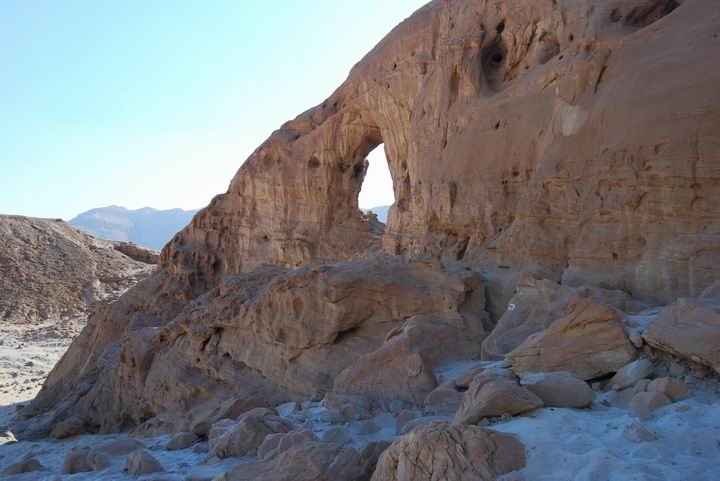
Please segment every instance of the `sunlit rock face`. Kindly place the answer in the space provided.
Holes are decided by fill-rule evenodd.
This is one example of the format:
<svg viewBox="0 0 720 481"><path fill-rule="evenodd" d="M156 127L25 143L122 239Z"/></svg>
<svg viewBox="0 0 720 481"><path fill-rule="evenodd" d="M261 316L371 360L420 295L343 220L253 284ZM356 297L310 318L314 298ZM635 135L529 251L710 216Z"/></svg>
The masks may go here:
<svg viewBox="0 0 720 481"><path fill-rule="evenodd" d="M344 262L376 262L377 250L391 256L423 258L438 279L460 263L486 277L530 271L572 287L585 284L622 290L645 303L666 303L681 295L697 295L720 275L720 169L720 41L717 37L718 11L713 0L660 1L540 0L468 1L433 1L396 28L352 70L348 78L326 101L282 126L242 165L226 193L218 196L162 250L160 271L110 306L101 308L52 374L32 410L37 414L51 411L49 423L71 410L84 412L107 430L153 418L167 409L180 413L189 406L149 400L148 372L183 338L163 336L164 326L195 308L191 302L237 273L248 273L268 263L288 270ZM381 143L385 145L396 197L386 228L361 214L356 201L367 168L366 155ZM252 380L247 395L287 396L287 388L272 383L248 353L226 352L232 362L242 362ZM212 367L178 355L176 369L191 376L201 392L217 392L216 373L225 358ZM258 326L275 325L280 311L296 337L318 328L290 309L268 309L255 317ZM441 308L460 312L469 305L481 319L485 305L464 300L473 296L466 282L457 299ZM512 293L496 294L488 287L488 310L502 309ZM347 365L380 345L380 338L350 353ZM387 331L409 316L433 312L396 311ZM360 319L367 313L355 304L344 315ZM288 340L279 336L274 353L285 352ZM325 379L306 388L322 391L330 383ZM137 336L140 329L151 347L141 349ZM220 310L212 323L237 314Z"/></svg>

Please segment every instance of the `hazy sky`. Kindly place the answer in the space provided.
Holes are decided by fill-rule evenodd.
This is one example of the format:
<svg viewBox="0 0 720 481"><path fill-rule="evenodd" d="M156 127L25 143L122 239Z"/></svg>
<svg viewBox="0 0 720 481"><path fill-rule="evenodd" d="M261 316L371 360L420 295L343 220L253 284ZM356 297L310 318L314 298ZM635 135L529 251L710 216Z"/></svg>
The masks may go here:
<svg viewBox="0 0 720 481"><path fill-rule="evenodd" d="M6 0L0 3L0 164L1 176L0 213L69 218L91 208L113 204L129 207L186 208L204 207L215 194L225 191L232 176L251 152L285 121L321 102L345 79L351 67L395 26L427 0L122 0ZM393 202L387 166L372 162L359 202L364 208Z"/></svg>

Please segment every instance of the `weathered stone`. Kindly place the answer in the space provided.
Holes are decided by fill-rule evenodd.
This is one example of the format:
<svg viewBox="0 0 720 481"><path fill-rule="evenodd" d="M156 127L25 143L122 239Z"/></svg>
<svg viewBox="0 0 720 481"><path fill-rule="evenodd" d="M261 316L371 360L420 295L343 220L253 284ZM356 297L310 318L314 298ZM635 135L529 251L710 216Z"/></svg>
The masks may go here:
<svg viewBox="0 0 720 481"><path fill-rule="evenodd" d="M87 454L87 465L94 471L98 471L106 469L112 465L118 458L139 450L142 450L146 447L140 442L133 439L112 439L92 446Z"/></svg>
<svg viewBox="0 0 720 481"><path fill-rule="evenodd" d="M376 469L372 477L372 481L432 481L436 480L461 481L493 481L501 475L524 467L525 463L524 445L514 435L502 433L474 426L454 425L438 422L432 422L396 440L392 444L381 456Z"/></svg>
<svg viewBox="0 0 720 481"><path fill-rule="evenodd" d="M651 360L645 359L639 359L628 364L620 369L611 379L609 384L612 389L619 390L635 386L636 383L641 380L653 376L655 372L655 367Z"/></svg>
<svg viewBox="0 0 720 481"><path fill-rule="evenodd" d="M334 444L324 443L307 443L293 447L273 458L265 460L244 463L228 472L226 476L227 481L365 481L369 476L369 464L370 460L361 458L355 449Z"/></svg>
<svg viewBox="0 0 720 481"><path fill-rule="evenodd" d="M251 455L256 455L258 449L264 441L267 435L278 433L287 433L292 431L297 427L290 421L275 415L267 409L259 408L243 415L235 422L220 422L213 426L208 437L210 455L221 459L231 457Z"/></svg>
<svg viewBox="0 0 720 481"><path fill-rule="evenodd" d="M674 378L666 377L662 377L654 380L648 383L647 392L659 392L665 394L672 402L676 402L684 400L690 397L691 392L682 381Z"/></svg>
<svg viewBox="0 0 720 481"><path fill-rule="evenodd" d="M44 470L45 468L35 457L31 457L9 465L3 469L0 473L5 476L15 475L25 473L41 470Z"/></svg>
<svg viewBox="0 0 720 481"><path fill-rule="evenodd" d="M349 429L344 426L337 426L331 428L324 433L322 439L323 442L336 444L340 445L351 444L353 441L353 439Z"/></svg>
<svg viewBox="0 0 720 481"><path fill-rule="evenodd" d="M83 419L76 417L72 417L63 421L56 423L51 432L51 436L56 439L64 439L86 433L86 425Z"/></svg>
<svg viewBox="0 0 720 481"><path fill-rule="evenodd" d="M0 446L5 445L14 444L18 443L16 438L12 432L8 430L2 430L4 431L0 431Z"/></svg>
<svg viewBox="0 0 720 481"><path fill-rule="evenodd" d="M458 409L462 401L463 395L455 389L443 388L438 388L431 392L424 400L424 406L426 411L436 415L453 415Z"/></svg>
<svg viewBox="0 0 720 481"><path fill-rule="evenodd" d="M167 450L180 450L185 449L199 442L200 440L199 436L194 433L190 432L182 432L173 436L167 444L166 447Z"/></svg>
<svg viewBox="0 0 720 481"><path fill-rule="evenodd" d="M677 356L709 367L720 373L720 313L720 300L709 298L707 299L681 299L675 304L664 309L650 324L643 334L645 341L652 346Z"/></svg>
<svg viewBox="0 0 720 481"><path fill-rule="evenodd" d="M421 404L426 396L438 386L432 367L420 353L414 352L407 338L401 336L390 339L379 349L359 359L354 365L347 368L335 379L334 392L340 394L358 395L374 399L391 399L395 398L418 404Z"/></svg>
<svg viewBox="0 0 720 481"><path fill-rule="evenodd" d="M565 372L555 372L551 373L531 373L521 376L520 384L541 399L545 406L552 407L564 407L579 408L588 406L595 400L596 394L587 383L573 377L572 374Z"/></svg>
<svg viewBox="0 0 720 481"><path fill-rule="evenodd" d="M421 416L412 419L405 423L400 430L399 435L404 435L420 427L433 422L447 422L447 416Z"/></svg>
<svg viewBox="0 0 720 481"><path fill-rule="evenodd" d="M658 392L640 392L633 396L629 403L629 411L635 416L645 420L653 419L653 411L661 407L671 404L672 402L665 394Z"/></svg>
<svg viewBox="0 0 720 481"><path fill-rule="evenodd" d="M90 447L84 447L82 448L74 448L66 455L61 468L62 474L74 474L84 472L89 472L93 470L88 461L88 455L90 451Z"/></svg>
<svg viewBox="0 0 720 481"><path fill-rule="evenodd" d="M563 317L554 322L547 330L532 336L508 355L515 371L520 373L535 372L568 371L578 378L586 380L617 371L636 357L636 351L627 338L620 320L624 314L609 306L586 299L580 299L569 304L563 312Z"/></svg>
<svg viewBox="0 0 720 481"><path fill-rule="evenodd" d="M124 472L137 476L151 473L162 472L164 469L158 460L144 450L138 450L129 454L126 460Z"/></svg>
<svg viewBox="0 0 720 481"><path fill-rule="evenodd" d="M381 427L373 421L369 420L364 422L358 430L358 434L363 435L371 435L376 433L380 431Z"/></svg>
<svg viewBox="0 0 720 481"><path fill-rule="evenodd" d="M476 424L482 419L488 417L498 417L505 414L518 415L531 411L543 406L543 401L531 392L510 380L500 378L484 384L472 383L468 391L464 394L461 405L452 421L456 424Z"/></svg>
<svg viewBox="0 0 720 481"><path fill-rule="evenodd" d="M396 434L398 435L402 434L402 431L405 425L410 421L421 416L415 411L406 409L399 413L396 419Z"/></svg>
<svg viewBox="0 0 720 481"><path fill-rule="evenodd" d="M482 347L482 359L500 359L519 346L531 335L547 328L562 315L563 310L572 302L581 298L587 298L613 306L624 312L638 312L648 306L634 300L626 292L585 286L574 288L563 286L548 279L537 279L526 274L517 282L515 295L511 298L505 311L492 332L484 341Z"/></svg>
<svg viewBox="0 0 720 481"><path fill-rule="evenodd" d="M356 421L368 419L372 418L372 407L370 402L365 398L361 396L347 395L335 393L327 393L324 399L324 404L332 420L340 422L349 421Z"/></svg>

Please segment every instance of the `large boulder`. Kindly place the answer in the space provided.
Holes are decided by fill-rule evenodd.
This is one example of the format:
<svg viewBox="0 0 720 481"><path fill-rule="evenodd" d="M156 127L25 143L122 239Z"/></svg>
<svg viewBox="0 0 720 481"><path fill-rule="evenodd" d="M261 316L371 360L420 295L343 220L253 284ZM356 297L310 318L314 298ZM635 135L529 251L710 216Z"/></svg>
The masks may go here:
<svg viewBox="0 0 720 481"><path fill-rule="evenodd" d="M562 313L562 317L551 324L548 329L532 336L507 356L517 373L565 371L580 379L587 380L615 372L636 358L636 350L627 338L621 322L624 316L621 312L607 305L583 298L572 302Z"/></svg>
<svg viewBox="0 0 720 481"><path fill-rule="evenodd" d="M458 425L451 425L441 422L431 422L395 440L387 450L382 454L371 481L493 481L503 474L520 469L525 466L525 451L523 445L515 435L502 433L474 426Z"/></svg>
<svg viewBox="0 0 720 481"><path fill-rule="evenodd" d="M4 476L9 476L31 472L40 470L44 470L45 468L36 458L31 457L9 465L3 469L0 473Z"/></svg>
<svg viewBox="0 0 720 481"><path fill-rule="evenodd" d="M586 382L576 379L570 373L564 372L554 372L550 373L529 373L521 376L520 384L541 399L545 406L552 407L559 407L580 408L588 406L594 401L596 397L595 393L592 389Z"/></svg>
<svg viewBox="0 0 720 481"><path fill-rule="evenodd" d="M100 471L109 468L120 458L145 448L144 444L139 441L128 438L123 439L113 439L91 446L87 454L87 465L94 471ZM81 461L79 464L82 465Z"/></svg>
<svg viewBox="0 0 720 481"><path fill-rule="evenodd" d="M258 449L258 458L262 460L266 460L277 456L293 447L298 445L320 441L313 431L307 429L303 429L287 433L278 433L268 435Z"/></svg>
<svg viewBox="0 0 720 481"><path fill-rule="evenodd" d="M653 412L657 409L671 404L672 402L666 395L660 392L639 392L632 397L629 404L629 411L635 416L645 420L653 419Z"/></svg>
<svg viewBox="0 0 720 481"><path fill-rule="evenodd" d="M87 433L85 421L79 417L75 416L59 422L54 425L51 432L52 437L59 440Z"/></svg>
<svg viewBox="0 0 720 481"><path fill-rule="evenodd" d="M164 471L164 469L160 462L154 457L144 450L139 450L130 453L126 459L126 463L123 471L136 476Z"/></svg>
<svg viewBox="0 0 720 481"><path fill-rule="evenodd" d="M665 394L672 402L676 402L684 400L690 397L691 392L683 382L678 379L667 377L655 379L649 382L646 389L647 392L659 392Z"/></svg>
<svg viewBox="0 0 720 481"><path fill-rule="evenodd" d="M651 377L655 372L655 365L648 359L638 359L621 368L609 381L609 386L613 389L620 390L635 386L638 381Z"/></svg>
<svg viewBox="0 0 720 481"><path fill-rule="evenodd" d="M227 481L364 481L369 477L370 461L361 457L355 449L334 444L322 443L305 443L292 447L273 458L245 463L231 470L226 476Z"/></svg>
<svg viewBox="0 0 720 481"><path fill-rule="evenodd" d="M251 455L256 455L258 449L265 440L266 436L277 433L288 433L297 428L291 421L276 415L265 409L261 408L249 412L242 416L235 422L227 420L216 424L211 430L208 438L210 455L223 459L224 458Z"/></svg>
<svg viewBox="0 0 720 481"><path fill-rule="evenodd" d="M677 303L666 308L653 320L643 334L643 338L647 343L656 348L682 358L707 366L720 373L720 299L708 298L706 299L680 299Z"/></svg>
<svg viewBox="0 0 720 481"><path fill-rule="evenodd" d="M625 291L604 289L599 287L581 286L576 288L561 285L549 279L538 279L526 274L517 282L515 294L510 300L506 310L498 321L496 326L482 344L482 359L500 359L519 346L531 335L547 328L560 317L562 312L571 302L581 298L587 298L613 306L624 312L633 313L646 309L646 305L633 299Z"/></svg>
<svg viewBox="0 0 720 481"><path fill-rule="evenodd" d="M379 349L359 359L354 365L347 368L336 378L334 386L334 393L341 394L359 395L372 399L402 399L417 404L421 404L426 396L438 386L432 367L419 352L414 352L408 339L401 336L392 338Z"/></svg>
<svg viewBox="0 0 720 481"><path fill-rule="evenodd" d="M452 421L457 424L476 424L484 418L501 416L507 414L514 416L534 410L543 406L543 401L537 396L512 380L500 378L484 383L473 382L463 397L461 405Z"/></svg>

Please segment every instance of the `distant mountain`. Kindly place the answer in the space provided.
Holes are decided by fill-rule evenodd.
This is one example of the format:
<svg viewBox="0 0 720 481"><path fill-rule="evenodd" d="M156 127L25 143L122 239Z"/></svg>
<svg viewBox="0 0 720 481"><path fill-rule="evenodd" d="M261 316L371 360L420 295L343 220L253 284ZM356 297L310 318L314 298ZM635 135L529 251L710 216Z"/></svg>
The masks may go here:
<svg viewBox="0 0 720 481"><path fill-rule="evenodd" d="M366 212L371 211L377 215L379 221L387 225L388 212L391 205L384 205L382 206L378 206L367 209L361 209Z"/></svg>
<svg viewBox="0 0 720 481"><path fill-rule="evenodd" d="M180 209L162 210L147 207L135 210L131 210L118 206L110 206L90 210L81 214L69 221L69 223L97 237L112 240L128 241L160 251L171 238L188 224L197 210L184 210Z"/></svg>

